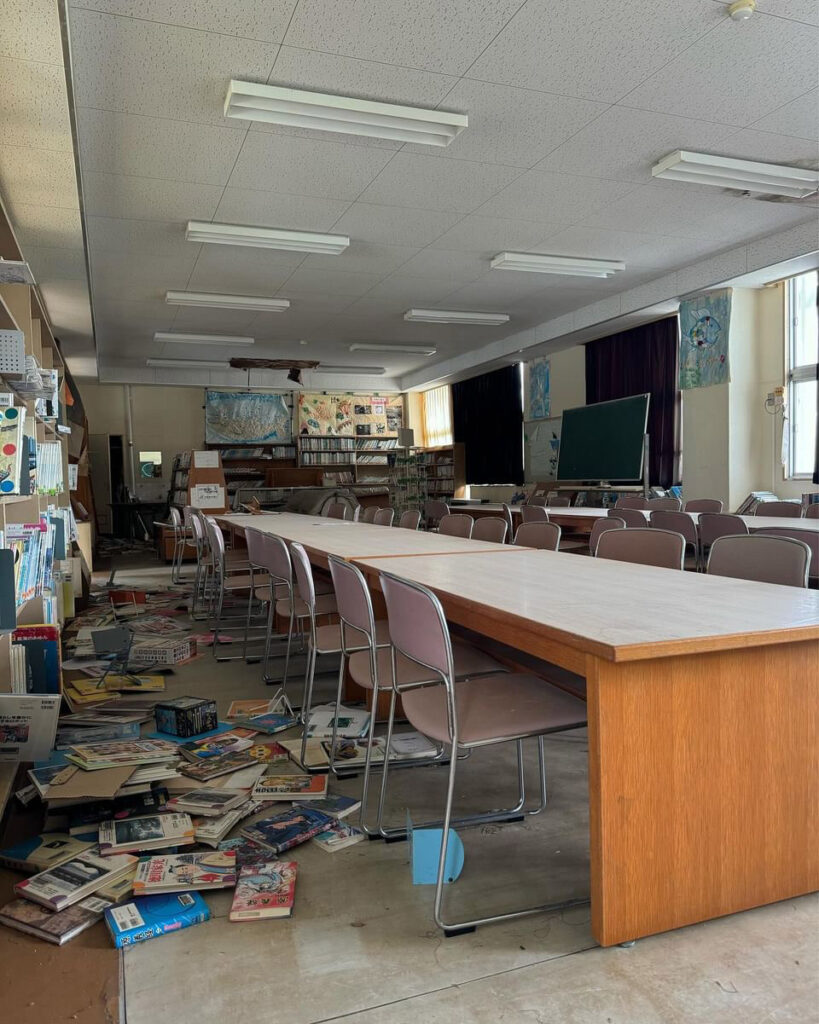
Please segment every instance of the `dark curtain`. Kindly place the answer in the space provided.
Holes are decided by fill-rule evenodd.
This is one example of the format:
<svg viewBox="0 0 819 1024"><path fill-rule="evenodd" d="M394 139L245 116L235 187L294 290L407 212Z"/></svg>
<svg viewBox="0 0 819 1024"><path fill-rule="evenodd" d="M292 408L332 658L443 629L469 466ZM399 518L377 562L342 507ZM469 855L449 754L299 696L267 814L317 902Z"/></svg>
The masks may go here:
<svg viewBox="0 0 819 1024"><path fill-rule="evenodd" d="M667 488L681 481L681 401L679 387L679 333L677 316L673 316L593 341L585 346L586 368L586 403L590 404L650 392L648 424L649 442L649 484Z"/></svg>
<svg viewBox="0 0 819 1024"><path fill-rule="evenodd" d="M523 416L520 367L516 364L452 385L454 440L465 444L466 483L471 484L521 484L523 480L523 453L522 428Z"/></svg>
<svg viewBox="0 0 819 1024"><path fill-rule="evenodd" d="M817 432L816 443L815 466L812 480L814 484L819 485L819 383L817 384ZM817 308L819 308L819 284L817 287ZM817 381L819 381L819 363L817 363Z"/></svg>

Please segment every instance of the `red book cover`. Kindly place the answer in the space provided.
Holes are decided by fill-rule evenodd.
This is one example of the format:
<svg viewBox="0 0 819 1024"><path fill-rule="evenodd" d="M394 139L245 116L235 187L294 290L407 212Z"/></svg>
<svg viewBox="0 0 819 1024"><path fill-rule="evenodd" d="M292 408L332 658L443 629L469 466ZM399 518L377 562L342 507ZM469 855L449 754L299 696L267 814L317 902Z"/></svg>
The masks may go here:
<svg viewBox="0 0 819 1024"><path fill-rule="evenodd" d="M239 873L229 919L234 922L291 916L293 911L297 866L296 862L271 861L266 863L252 864L242 867Z"/></svg>

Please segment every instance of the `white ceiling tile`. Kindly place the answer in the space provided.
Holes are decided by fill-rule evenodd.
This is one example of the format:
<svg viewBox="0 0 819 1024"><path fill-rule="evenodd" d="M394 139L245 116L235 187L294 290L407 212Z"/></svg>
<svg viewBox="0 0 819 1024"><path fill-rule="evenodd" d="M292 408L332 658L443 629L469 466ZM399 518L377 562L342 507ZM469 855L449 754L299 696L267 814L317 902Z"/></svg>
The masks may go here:
<svg viewBox="0 0 819 1024"><path fill-rule="evenodd" d="M449 283L453 289L482 275L488 268L488 260L473 253L430 248L423 250L402 266L399 272L400 276L406 275L410 277L431 278L440 283Z"/></svg>
<svg viewBox="0 0 819 1024"><path fill-rule="evenodd" d="M310 307L309 303L304 305L294 302L286 313L280 314L265 312L257 313L249 326L252 336L257 339L300 339L305 332L315 332L331 320L331 314L324 310L318 311Z"/></svg>
<svg viewBox="0 0 819 1024"><path fill-rule="evenodd" d="M520 171L509 167L465 161L440 160L429 157L398 153L376 179L360 196L362 201L407 207L468 213L484 202L515 178Z"/></svg>
<svg viewBox="0 0 819 1024"><path fill-rule="evenodd" d="M377 273L353 273L341 271L314 270L302 267L294 272L287 281L284 293L287 297L310 297L312 301L325 295L329 297L338 296L347 297L350 302L362 295L379 282L385 275Z"/></svg>
<svg viewBox="0 0 819 1024"><path fill-rule="evenodd" d="M554 222L508 219L471 214L463 219L452 228L432 243L433 248L479 252L487 256L494 255L503 249L526 250L537 245L543 238L560 229L561 225Z"/></svg>
<svg viewBox="0 0 819 1024"><path fill-rule="evenodd" d="M148 297L155 299L163 296L167 289L185 289L196 259L196 247L191 245L192 253L190 257L176 257L153 255L150 259L136 258L130 253L105 252L95 256L92 252L91 259L92 290L95 300L100 296L131 298L136 301Z"/></svg>
<svg viewBox="0 0 819 1024"><path fill-rule="evenodd" d="M620 231L580 226L576 225L551 235L538 246L538 251L556 255L619 260L629 265L635 264L660 268L678 264L680 260L679 249L690 244L691 240L632 231Z"/></svg>
<svg viewBox="0 0 819 1024"><path fill-rule="evenodd" d="M86 268L84 254L81 250L61 248L47 248L30 245L26 247L24 255L31 267L36 281L40 284L46 281L62 281L87 282Z"/></svg>
<svg viewBox="0 0 819 1024"><path fill-rule="evenodd" d="M365 316L385 316L400 319L409 307L423 307L436 303L452 290L451 282L438 280L431 277L413 277L403 273L388 277L350 305L347 311L351 314Z"/></svg>
<svg viewBox="0 0 819 1024"><path fill-rule="evenodd" d="M212 219L219 222L237 224L266 226L322 232L328 232L350 204L345 200L336 200L306 196L299 196L252 189L231 187L225 189Z"/></svg>
<svg viewBox="0 0 819 1024"><path fill-rule="evenodd" d="M747 254L745 246L741 246L730 250L721 252L698 262L692 266L680 268L677 272L677 286L681 295L720 283L747 272Z"/></svg>
<svg viewBox="0 0 819 1024"><path fill-rule="evenodd" d="M679 57L669 62L648 81L631 92L622 101L625 105L740 126L746 126L780 106L797 98L816 85L816 66L819 62L819 32L802 24L783 19L759 17L740 25L725 17L722 24ZM752 69L753 73L736 73L739 68Z"/></svg>
<svg viewBox="0 0 819 1024"><path fill-rule="evenodd" d="M392 151L250 131L229 180L230 187L255 189L326 198L354 200L393 156Z"/></svg>
<svg viewBox="0 0 819 1024"><path fill-rule="evenodd" d="M52 248L84 249L80 213L78 208L49 207L15 202L10 211L12 223L24 253L29 246Z"/></svg>
<svg viewBox="0 0 819 1024"><path fill-rule="evenodd" d="M779 135L772 132L744 129L727 138L721 150L722 155L772 163L809 167L816 167L819 156L819 141L802 139L787 135Z"/></svg>
<svg viewBox="0 0 819 1024"><path fill-rule="evenodd" d="M460 219L461 214L430 210L413 209L360 202L356 202L347 208L343 214L332 226L333 232L347 235L352 238L378 244L422 247L432 242Z"/></svg>
<svg viewBox="0 0 819 1024"><path fill-rule="evenodd" d="M651 167L671 151L678 149L713 152L722 152L727 132L734 131L717 124L613 105L602 115L541 161L536 169L610 179L639 182L651 182Z"/></svg>
<svg viewBox="0 0 819 1024"><path fill-rule="evenodd" d="M215 244L201 246L201 253L191 276L189 289L226 293L251 294L266 296L277 296L281 286L304 259L304 254ZM198 247L191 245L193 251Z"/></svg>
<svg viewBox="0 0 819 1024"><path fill-rule="evenodd" d="M753 129L815 140L819 135L819 90L814 89L769 113L751 125Z"/></svg>
<svg viewBox="0 0 819 1024"><path fill-rule="evenodd" d="M56 279L40 285L40 290L57 337L61 342L66 335L76 341L80 338L89 339L92 335L91 320L87 286L84 281Z"/></svg>
<svg viewBox="0 0 819 1024"><path fill-rule="evenodd" d="M61 66L0 57L0 145L11 145L52 150L73 150L65 85L65 74Z"/></svg>
<svg viewBox="0 0 819 1024"><path fill-rule="evenodd" d="M666 188L658 183L640 186L623 197L581 219L579 223L583 226L629 231L639 228L640 232L700 239L724 239L721 228L714 224L714 217L726 214L726 204L741 204L733 208L740 210L743 200L718 194L712 195L698 189Z"/></svg>
<svg viewBox="0 0 819 1024"><path fill-rule="evenodd" d="M437 0L408 0L397 4L374 0L358 0L354 3L327 4L325 0L300 0L285 38L287 45L339 54L446 74L461 75L521 6L521 0L451 0L443 5Z"/></svg>
<svg viewBox="0 0 819 1024"><path fill-rule="evenodd" d="M79 208L73 152L66 150L47 150L5 145L0 148L0 191L9 205L16 202L36 204L42 206Z"/></svg>
<svg viewBox="0 0 819 1024"><path fill-rule="evenodd" d="M173 25L261 41L281 42L297 0L243 0L226 4L223 0L128 0L127 5L121 0L71 0L72 7L89 9L109 14Z"/></svg>
<svg viewBox="0 0 819 1024"><path fill-rule="evenodd" d="M117 174L88 171L83 174L83 190L84 208L87 215L124 218L140 220L177 221L184 222L190 219L211 220L224 190L221 186Z"/></svg>
<svg viewBox="0 0 819 1024"><path fill-rule="evenodd" d="M303 263L304 269L352 272L359 273L379 273L383 276L400 267L419 251L419 247L372 244L368 242L353 239L348 249L338 257L326 255L309 255Z"/></svg>
<svg viewBox="0 0 819 1024"><path fill-rule="evenodd" d="M524 167L530 167L607 109L608 104L463 79L452 90L440 106L446 110L469 114L469 127L444 149L414 144L405 145L404 151L434 156L481 161Z"/></svg>
<svg viewBox="0 0 819 1024"><path fill-rule="evenodd" d="M757 0L757 10L762 13L815 25L819 25L819 4L814 0Z"/></svg>
<svg viewBox="0 0 819 1024"><path fill-rule="evenodd" d="M174 306L167 306L170 311L171 330L179 332L197 332L242 335L256 337L250 328L257 315L254 311Z"/></svg>
<svg viewBox="0 0 819 1024"><path fill-rule="evenodd" d="M523 219L534 218L542 222L569 224L578 221L634 189L634 184L588 178L583 178L531 169L482 206L478 212L482 216Z"/></svg>
<svg viewBox="0 0 819 1024"><path fill-rule="evenodd" d="M246 133L242 130L210 126L80 107L77 111L81 167L84 173L88 171L166 179L225 186L236 160Z"/></svg>
<svg viewBox="0 0 819 1024"><path fill-rule="evenodd" d="M222 113L229 80L233 78L264 83L272 68L278 48L275 44L258 42L83 10L75 7L71 9L70 24L74 92L76 105L211 124L228 124Z"/></svg>
<svg viewBox="0 0 819 1024"><path fill-rule="evenodd" d="M642 0L597 3L586 0L530 0L469 69L468 77L613 103L668 62L675 55L684 51L723 19L725 15L708 0L655 0L647 3Z"/></svg>
<svg viewBox="0 0 819 1024"><path fill-rule="evenodd" d="M90 251L95 255L108 252L133 253L137 259L137 254L148 254L186 258L198 252L198 247L185 240L185 225L183 221L166 222L155 220L143 220L89 216L86 221Z"/></svg>
<svg viewBox="0 0 819 1024"><path fill-rule="evenodd" d="M4 0L2 10L2 32L0 36L0 56L57 65L63 64L59 17L54 0Z"/></svg>

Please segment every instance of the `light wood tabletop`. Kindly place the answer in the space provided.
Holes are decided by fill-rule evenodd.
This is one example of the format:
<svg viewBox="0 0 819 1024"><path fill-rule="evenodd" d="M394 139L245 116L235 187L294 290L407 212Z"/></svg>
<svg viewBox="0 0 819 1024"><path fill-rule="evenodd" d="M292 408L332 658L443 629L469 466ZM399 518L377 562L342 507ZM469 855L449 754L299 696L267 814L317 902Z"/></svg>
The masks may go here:
<svg viewBox="0 0 819 1024"><path fill-rule="evenodd" d="M511 563L495 553L474 557L422 559L358 560L370 575L385 570L427 586L444 600L448 616L459 606L458 621L464 622L478 608L491 613L498 623L536 631L542 638L616 662L679 654L710 651L819 638L819 592L598 559L582 558L568 553L533 551Z"/></svg>
<svg viewBox="0 0 819 1024"><path fill-rule="evenodd" d="M320 561L331 555L348 560L356 558L385 558L399 556L444 555L480 555L489 554L511 557L529 549L432 533L299 514L283 513L262 515L240 514L217 515L215 520L233 529L252 529L274 534L289 542L301 543L311 558Z"/></svg>

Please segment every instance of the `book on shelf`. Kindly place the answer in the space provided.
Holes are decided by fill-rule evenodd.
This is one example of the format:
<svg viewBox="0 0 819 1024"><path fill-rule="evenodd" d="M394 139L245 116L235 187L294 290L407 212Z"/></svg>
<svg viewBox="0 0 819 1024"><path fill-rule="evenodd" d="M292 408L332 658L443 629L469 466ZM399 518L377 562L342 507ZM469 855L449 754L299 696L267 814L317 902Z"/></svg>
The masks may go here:
<svg viewBox="0 0 819 1024"><path fill-rule="evenodd" d="M22 648L25 661L25 692L29 694L59 694L62 687L60 648L60 631L59 626L52 624L17 625L12 634L12 642Z"/></svg>
<svg viewBox="0 0 819 1024"><path fill-rule="evenodd" d="M195 842L193 824L188 813L163 813L124 820L115 820L102 822L99 827L99 841L100 853L106 857L122 853L136 852L173 846L189 845Z"/></svg>
<svg viewBox="0 0 819 1024"><path fill-rule="evenodd" d="M108 929L117 948L125 947L205 922L210 918L209 908L198 892L186 892L161 894L137 898L124 904L106 909L105 918Z"/></svg>
<svg viewBox="0 0 819 1024"><path fill-rule="evenodd" d="M364 839L364 833L360 830L353 827L344 822L336 820L324 830L312 838L311 843L317 846L326 852L331 853L336 852L356 844Z"/></svg>
<svg viewBox="0 0 819 1024"><path fill-rule="evenodd" d="M208 852L147 857L140 860L133 883L133 894L137 897L169 892L231 888L237 883L235 851L214 851Z"/></svg>
<svg viewBox="0 0 819 1024"><path fill-rule="evenodd" d="M193 815L208 817L217 817L223 815L247 800L247 794L242 790L219 788L199 788L173 798L169 801L168 810L179 811Z"/></svg>
<svg viewBox="0 0 819 1024"><path fill-rule="evenodd" d="M102 918L105 911L113 902L96 894L55 913L27 899L16 899L0 908L0 924L33 936L44 941L59 945L66 943L94 924Z"/></svg>
<svg viewBox="0 0 819 1024"><path fill-rule="evenodd" d="M0 695L0 761L29 762L45 760L54 746L60 703L60 695L26 695L6 693Z"/></svg>
<svg viewBox="0 0 819 1024"><path fill-rule="evenodd" d="M32 837L0 851L0 865L28 873L37 873L58 865L94 847L96 843L79 840L67 833L51 832Z"/></svg>
<svg viewBox="0 0 819 1024"><path fill-rule="evenodd" d="M298 866L296 862L270 861L240 867L233 900L228 921L235 922L288 917L292 915Z"/></svg>
<svg viewBox="0 0 819 1024"><path fill-rule="evenodd" d="M326 796L328 775L308 774L286 774L284 775L265 775L256 782L251 795L255 801L268 800L275 801L282 800L296 800L300 803L305 801L322 799Z"/></svg>
<svg viewBox="0 0 819 1024"><path fill-rule="evenodd" d="M310 808L299 807L291 809L258 821L242 829L241 834L247 838L266 846L278 855L295 846L307 841L327 827L334 819Z"/></svg>
<svg viewBox="0 0 819 1024"><path fill-rule="evenodd" d="M14 888L18 895L57 911L78 902L95 892L101 887L122 876L136 863L136 858L126 855L103 857L92 849L58 865L17 883Z"/></svg>

